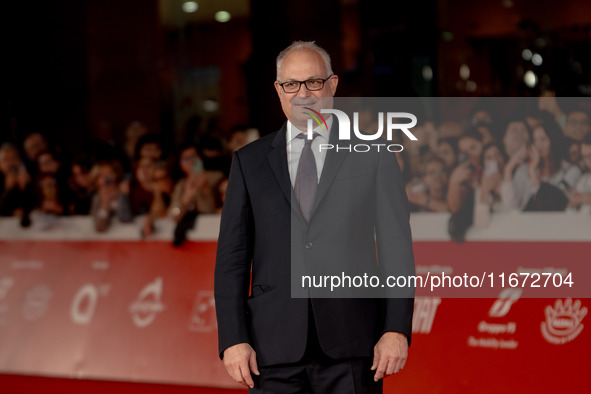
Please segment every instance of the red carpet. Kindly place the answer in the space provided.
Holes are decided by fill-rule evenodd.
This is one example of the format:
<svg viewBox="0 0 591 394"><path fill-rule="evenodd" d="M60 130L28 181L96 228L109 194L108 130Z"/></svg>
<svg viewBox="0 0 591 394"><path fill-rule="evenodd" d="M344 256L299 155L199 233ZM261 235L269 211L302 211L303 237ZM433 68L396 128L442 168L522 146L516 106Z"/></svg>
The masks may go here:
<svg viewBox="0 0 591 394"><path fill-rule="evenodd" d="M157 384L122 382L53 378L32 376L16 375L0 375L0 393L5 394L106 394L132 394L136 393L147 394L246 394L247 390L235 390L184 386Z"/></svg>

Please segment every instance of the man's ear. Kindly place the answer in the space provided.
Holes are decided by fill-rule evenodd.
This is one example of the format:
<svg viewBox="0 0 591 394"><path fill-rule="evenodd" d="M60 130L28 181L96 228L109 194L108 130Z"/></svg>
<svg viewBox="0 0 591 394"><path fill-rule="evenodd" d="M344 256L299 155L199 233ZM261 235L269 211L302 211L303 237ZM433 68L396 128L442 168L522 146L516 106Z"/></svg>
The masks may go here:
<svg viewBox="0 0 591 394"><path fill-rule="evenodd" d="M334 75L326 82L329 86L331 96L334 96L336 93L337 88L338 84L338 76L336 75Z"/></svg>
<svg viewBox="0 0 591 394"><path fill-rule="evenodd" d="M282 87L278 84L280 83L276 81L274 81L274 86L279 97L280 99L281 97Z"/></svg>

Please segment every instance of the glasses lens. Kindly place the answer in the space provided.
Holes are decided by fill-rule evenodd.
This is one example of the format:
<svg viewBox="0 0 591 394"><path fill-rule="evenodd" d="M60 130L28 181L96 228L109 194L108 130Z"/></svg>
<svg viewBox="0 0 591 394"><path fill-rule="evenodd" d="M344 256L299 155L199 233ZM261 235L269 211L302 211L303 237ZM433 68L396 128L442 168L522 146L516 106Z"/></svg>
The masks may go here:
<svg viewBox="0 0 591 394"><path fill-rule="evenodd" d="M306 86L308 89L309 90L313 91L320 90L322 89L324 84L324 80L320 79L312 79L306 81Z"/></svg>
<svg viewBox="0 0 591 394"><path fill-rule="evenodd" d="M287 82L283 83L282 87L286 93L294 93L300 90L300 82L294 82L296 81L293 82Z"/></svg>

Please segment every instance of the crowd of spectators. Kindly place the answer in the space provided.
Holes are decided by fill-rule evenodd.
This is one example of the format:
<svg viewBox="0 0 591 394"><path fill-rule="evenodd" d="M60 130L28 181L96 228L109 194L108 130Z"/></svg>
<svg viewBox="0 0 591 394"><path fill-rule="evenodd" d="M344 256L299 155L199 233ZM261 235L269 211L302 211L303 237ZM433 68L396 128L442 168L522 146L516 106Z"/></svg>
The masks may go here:
<svg viewBox="0 0 591 394"><path fill-rule="evenodd" d="M543 97L538 100L538 107L519 116L512 116L508 119L499 118L490 109L477 107L464 122L448 122L437 125L433 122L424 122L413 129L420 142L400 140L405 149L398 157L406 182L407 195L413 211L430 212L451 212L448 230L454 240L462 241L467 230L472 226L483 228L489 225L493 213L516 211L579 211L589 214L591 210L591 124L588 109L580 105L574 105L568 109L561 109L555 97Z"/></svg>
<svg viewBox="0 0 591 394"><path fill-rule="evenodd" d="M581 105L563 111L554 97L540 98L538 108L521 116L502 119L485 107L476 107L466 120L440 122L424 121L412 129L419 141L399 140L405 150L396 154L406 183L406 191L413 212L450 212L449 232L455 240L461 241L470 226L487 227L494 212L577 210L589 214L591 210L591 126L589 113ZM102 141L94 141L86 152L67 159L39 133L28 134L21 146L6 142L0 148L0 216L19 216L23 227L51 228L62 215L91 215L97 232L106 232L114 220L125 223L142 216L141 235L147 238L155 232L154 220L168 217L176 222L175 238L180 244L187 230L191 228L198 214L220 212L225 196L232 153L256 138L244 128L235 128L227 140L203 138L199 144L186 143L172 154L166 148L161 135L149 133L141 123L133 122L126 128L124 145L117 147Z"/></svg>
<svg viewBox="0 0 591 394"><path fill-rule="evenodd" d="M169 217L178 223L177 242L182 243L186 231L192 227L198 214L220 212L224 199L232 153L256 137L258 132L239 127L232 131L227 142L210 137L202 138L201 143L186 143L174 154L169 153L161 135L148 132L142 124L133 121L125 131L126 141L120 147L101 141L92 141L83 153L65 158L58 146L52 146L41 133L32 133L25 138L21 146L5 141L0 147L0 216L18 216L22 227L32 226L39 229L49 229L56 225L59 217L67 215L91 215L97 232L106 232L114 220L124 223L133 222L136 217L142 217L141 234L146 238L155 232L154 220Z"/></svg>

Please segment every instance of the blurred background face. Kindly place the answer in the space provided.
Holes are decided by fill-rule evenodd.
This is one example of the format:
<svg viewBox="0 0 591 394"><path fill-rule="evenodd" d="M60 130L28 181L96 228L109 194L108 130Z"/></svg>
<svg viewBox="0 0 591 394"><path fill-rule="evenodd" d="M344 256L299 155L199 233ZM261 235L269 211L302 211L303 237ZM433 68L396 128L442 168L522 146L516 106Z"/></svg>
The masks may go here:
<svg viewBox="0 0 591 394"><path fill-rule="evenodd" d="M32 161L36 160L39 153L48 148L47 144L44 137L41 134L35 133L28 136L25 140L23 145L25 153L28 159Z"/></svg>
<svg viewBox="0 0 591 394"><path fill-rule="evenodd" d="M455 152L453 148L448 141L441 141L438 145L436 153L445 163L448 168L454 167L457 159Z"/></svg>
<svg viewBox="0 0 591 394"><path fill-rule="evenodd" d="M72 177L76 185L84 189L86 189L90 187L90 176L89 172L85 172L83 168L79 165L75 164L72 167Z"/></svg>
<svg viewBox="0 0 591 394"><path fill-rule="evenodd" d="M143 187L147 189L151 183L150 174L150 170L153 160L148 158L142 158L138 160L136 165L135 176L136 178Z"/></svg>
<svg viewBox="0 0 591 394"><path fill-rule="evenodd" d="M591 130L591 125L589 117L585 112L579 111L575 111L568 114L567 121L564 130L565 135L580 142Z"/></svg>
<svg viewBox="0 0 591 394"><path fill-rule="evenodd" d="M463 153L467 154L471 162L475 164L479 164L483 146L482 142L479 141L474 138L468 137L464 137L459 140L458 145L459 151Z"/></svg>
<svg viewBox="0 0 591 394"><path fill-rule="evenodd" d="M47 153L41 153L38 157L38 168L41 173L48 173L55 174L59 170L60 164L51 153L45 152Z"/></svg>
<svg viewBox="0 0 591 394"><path fill-rule="evenodd" d="M0 150L0 171L5 174L9 173L10 171L14 172L15 168L18 168L21 164L20 156L17 150L12 148L5 148Z"/></svg>
<svg viewBox="0 0 591 394"><path fill-rule="evenodd" d="M188 176L193 172L193 166L197 161L201 160L195 148L191 147L184 150L180 153L180 167L183 173Z"/></svg>
<svg viewBox="0 0 591 394"><path fill-rule="evenodd" d="M109 165L101 165L99 169L98 182L98 187L117 187L117 175L114 169Z"/></svg>
<svg viewBox="0 0 591 394"><path fill-rule="evenodd" d="M48 200L52 200L56 198L57 192L57 183L55 177L49 174L46 174L41 177L38 184L42 194L43 199Z"/></svg>
<svg viewBox="0 0 591 394"><path fill-rule="evenodd" d="M533 132L533 146L539 151L540 157L547 160L550 154L551 145L550 140L547 135L543 127L536 127Z"/></svg>
<svg viewBox="0 0 591 394"><path fill-rule="evenodd" d="M172 193L172 181L169 175L167 170L162 168L156 168L151 170L151 182L154 188L156 188L161 191L167 193Z"/></svg>
<svg viewBox="0 0 591 394"><path fill-rule="evenodd" d="M526 146L529 141L529 136L527 126L523 122L517 121L509 123L506 129L503 139L503 144L507 155L511 156L521 148L524 146Z"/></svg>
<svg viewBox="0 0 591 394"><path fill-rule="evenodd" d="M492 117L488 111L484 110L477 110L473 115L471 119L471 121L473 125L482 124L488 124L492 123Z"/></svg>
<svg viewBox="0 0 591 394"><path fill-rule="evenodd" d="M579 164L581 160L581 153L580 144L578 143L571 143L569 147L568 148L568 158L569 162L575 165L579 165Z"/></svg>
<svg viewBox="0 0 591 394"><path fill-rule="evenodd" d="M447 183L447 174L445 170L445 164L439 161L432 161L427 164L423 178L423 181L429 190L431 194L436 194L440 193L445 187Z"/></svg>
<svg viewBox="0 0 591 394"><path fill-rule="evenodd" d="M161 158L162 154L162 150L158 144L156 143L150 142L148 143L144 143L141 147L139 152L140 158L146 158L154 160L157 160Z"/></svg>
<svg viewBox="0 0 591 394"><path fill-rule="evenodd" d="M500 150L497 146L489 146L483 153L483 159L484 163L491 162L496 162L497 168L500 173L504 167L505 161L503 156Z"/></svg>
<svg viewBox="0 0 591 394"><path fill-rule="evenodd" d="M587 171L591 171L591 144L582 144L581 147L581 155L585 166L587 170Z"/></svg>

